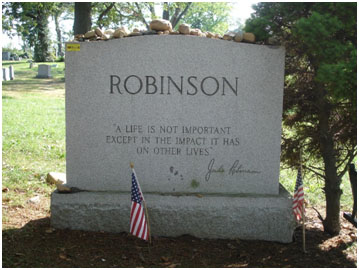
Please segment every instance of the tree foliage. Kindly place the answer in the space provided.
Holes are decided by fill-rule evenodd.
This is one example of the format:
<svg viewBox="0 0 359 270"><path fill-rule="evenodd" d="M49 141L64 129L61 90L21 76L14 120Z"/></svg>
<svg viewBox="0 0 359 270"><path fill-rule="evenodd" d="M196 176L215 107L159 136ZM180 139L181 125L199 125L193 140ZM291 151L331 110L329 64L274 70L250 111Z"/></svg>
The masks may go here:
<svg viewBox="0 0 359 270"><path fill-rule="evenodd" d="M23 37L23 41L31 47L34 47L34 55L35 61L43 62L50 60L50 51L49 53L50 44L48 24L48 19L54 10L55 8L55 3L47 2L12 2L10 3L3 3L2 8L2 20L4 28L3 29L8 32L10 36L13 35L14 30Z"/></svg>
<svg viewBox="0 0 359 270"><path fill-rule="evenodd" d="M197 2L199 3L194 3L188 12L183 18L183 22L190 24L192 28L198 28L203 31L207 31L224 34L228 30L231 7L228 3L224 2Z"/></svg>
<svg viewBox="0 0 359 270"><path fill-rule="evenodd" d="M300 149L302 150L304 167L317 176L325 180L324 190L326 197L326 217L324 221L325 230L334 234L340 232L340 221L339 217L340 205L340 183L348 165L356 155L356 40L356 3L260 3L254 7L255 12L246 23L245 30L256 34L257 40L266 42L271 38L277 39L286 49L284 103L283 119L284 129L282 144L282 161L291 166L298 165Z"/></svg>
<svg viewBox="0 0 359 270"><path fill-rule="evenodd" d="M2 2L2 18L3 32L5 32L11 37L17 35L22 36L25 48L34 48L35 61L46 61L50 60L50 44L48 24L50 15L55 23L57 49L60 54L62 53L63 31L60 26L61 17L65 14L74 14L74 28L73 34L83 34L93 27L108 28L114 29L120 26L136 27L149 29L150 20L161 18L169 20L175 30L181 22L190 24L192 28L199 28L204 31L208 31L217 32L222 34L227 31L229 18L230 4L211 2L207 3L177 2L164 2L160 3L150 2L87 2L71 3L49 2ZM162 14L155 14L160 10Z"/></svg>
<svg viewBox="0 0 359 270"><path fill-rule="evenodd" d="M194 28L199 28L205 31L209 31L223 33L228 29L229 13L232 7L227 3L221 3L211 2L207 3L177 2L165 2L161 3L147 2L99 2L92 4L92 20L97 27L104 28L115 28L122 25L126 25L130 27L138 26L137 27L149 29L149 25L152 20L158 18L169 20L171 22L173 29L176 29L180 23L188 23ZM156 13L156 9L161 11L160 16Z"/></svg>

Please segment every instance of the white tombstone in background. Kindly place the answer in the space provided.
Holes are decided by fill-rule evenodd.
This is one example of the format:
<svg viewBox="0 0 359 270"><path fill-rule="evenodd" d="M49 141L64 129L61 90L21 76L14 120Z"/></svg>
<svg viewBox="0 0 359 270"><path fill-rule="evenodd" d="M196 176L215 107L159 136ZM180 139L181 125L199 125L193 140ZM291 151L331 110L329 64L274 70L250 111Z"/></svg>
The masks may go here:
<svg viewBox="0 0 359 270"><path fill-rule="evenodd" d="M39 65L38 66L38 73L36 77L39 78L52 78L51 73L51 65L41 64Z"/></svg>
<svg viewBox="0 0 359 270"><path fill-rule="evenodd" d="M3 81L7 81L10 80L9 68L7 67L3 68L2 69L3 74L2 79Z"/></svg>
<svg viewBox="0 0 359 270"><path fill-rule="evenodd" d="M12 65L8 67L9 69L9 78L10 80L14 80L15 79L14 68Z"/></svg>

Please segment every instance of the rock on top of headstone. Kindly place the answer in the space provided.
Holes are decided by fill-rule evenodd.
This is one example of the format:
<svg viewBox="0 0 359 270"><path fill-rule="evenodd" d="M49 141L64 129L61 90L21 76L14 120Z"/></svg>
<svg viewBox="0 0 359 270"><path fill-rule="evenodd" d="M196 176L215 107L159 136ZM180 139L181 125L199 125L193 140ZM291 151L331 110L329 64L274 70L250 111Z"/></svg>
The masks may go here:
<svg viewBox="0 0 359 270"><path fill-rule="evenodd" d="M114 33L116 31L112 29L108 29L104 31L104 34L111 35L111 37Z"/></svg>
<svg viewBox="0 0 359 270"><path fill-rule="evenodd" d="M157 19L152 21L151 21L150 25L150 29L152 30L161 31L167 31L165 30L171 31L172 29L172 24L167 20L161 19Z"/></svg>
<svg viewBox="0 0 359 270"><path fill-rule="evenodd" d="M187 35L189 35L191 31L190 25L186 24L181 24L178 29L179 33Z"/></svg>
<svg viewBox="0 0 359 270"><path fill-rule="evenodd" d="M236 34L233 32L226 32L228 33L224 34L223 39L226 40L233 40Z"/></svg>
<svg viewBox="0 0 359 270"><path fill-rule="evenodd" d="M196 28L197 29L191 29L190 34L190 35L201 36L202 36L202 31L200 29Z"/></svg>
<svg viewBox="0 0 359 270"><path fill-rule="evenodd" d="M104 35L103 31L99 28L96 28L95 31L96 35L100 37L103 37Z"/></svg>
<svg viewBox="0 0 359 270"><path fill-rule="evenodd" d="M243 38L244 35L242 31L240 31L236 33L234 37L234 41L239 42L240 42L244 39Z"/></svg>
<svg viewBox="0 0 359 270"><path fill-rule="evenodd" d="M243 41L254 43L255 41L255 35L252 33L244 33L243 36Z"/></svg>
<svg viewBox="0 0 359 270"><path fill-rule="evenodd" d="M96 36L95 30L91 30L87 32L84 34L85 39L86 38L91 38Z"/></svg>
<svg viewBox="0 0 359 270"><path fill-rule="evenodd" d="M124 37L129 36L131 32L126 28L128 27L121 26L123 27L118 27L120 28L116 29L113 35L113 37L117 38L121 38Z"/></svg>

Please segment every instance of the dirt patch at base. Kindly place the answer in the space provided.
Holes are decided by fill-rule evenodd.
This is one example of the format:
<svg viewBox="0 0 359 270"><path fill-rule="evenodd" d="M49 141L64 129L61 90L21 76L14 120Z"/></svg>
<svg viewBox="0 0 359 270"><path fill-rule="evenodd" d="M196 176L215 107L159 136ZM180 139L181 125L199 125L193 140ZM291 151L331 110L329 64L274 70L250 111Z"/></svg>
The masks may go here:
<svg viewBox="0 0 359 270"><path fill-rule="evenodd" d="M2 254L3 258L2 266L7 268L20 267L35 267L39 268L50 267L100 267L107 268L114 267L118 268L123 267L221 267L340 267L357 267L357 235L356 228L342 218L342 232L334 238L323 231L323 227L315 212L312 208L307 209L306 242L307 253L302 252L302 228L298 227L294 232L295 242L288 244L264 241L205 239L201 239L186 235L174 238L160 237L153 237L151 245L126 233L91 232L68 230L58 230L50 227L49 199L44 197L39 204L28 203L27 207L7 207L3 203L3 210L8 218L3 224L2 242L3 248Z"/></svg>

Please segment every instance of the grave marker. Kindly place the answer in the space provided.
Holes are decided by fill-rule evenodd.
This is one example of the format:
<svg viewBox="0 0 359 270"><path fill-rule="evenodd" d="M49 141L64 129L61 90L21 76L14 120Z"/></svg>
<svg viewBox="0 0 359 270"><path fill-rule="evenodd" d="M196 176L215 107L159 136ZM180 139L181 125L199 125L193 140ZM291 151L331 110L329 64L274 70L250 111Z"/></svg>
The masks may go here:
<svg viewBox="0 0 359 270"><path fill-rule="evenodd" d="M36 77L39 78L52 78L51 73L51 66L49 65L41 64L39 65L38 66L38 73ZM30 69L31 67L32 61L30 64Z"/></svg>
<svg viewBox="0 0 359 270"><path fill-rule="evenodd" d="M9 78L10 80L14 80L15 79L14 68L13 66L9 66L8 69L9 67Z"/></svg>
<svg viewBox="0 0 359 270"><path fill-rule="evenodd" d="M87 192L65 195L52 193L52 221L54 226L78 229L116 231L127 230L129 215L130 174L129 163L134 162L142 190L146 197L152 224L153 235L174 236L184 234L191 234L199 237L259 239L292 242L293 222L290 196L279 184L279 168L284 69L284 48L244 44L189 36L140 36L131 38L101 42L76 43L79 50L68 50L66 57L66 106L67 184Z"/></svg>
<svg viewBox="0 0 359 270"><path fill-rule="evenodd" d="M9 61L10 59L11 53L9 52L2 52L2 60L5 61Z"/></svg>
<svg viewBox="0 0 359 270"><path fill-rule="evenodd" d="M9 69L8 67L4 67L6 68L2 68L3 77L2 75L2 77L3 81L7 81L10 80L10 76Z"/></svg>

